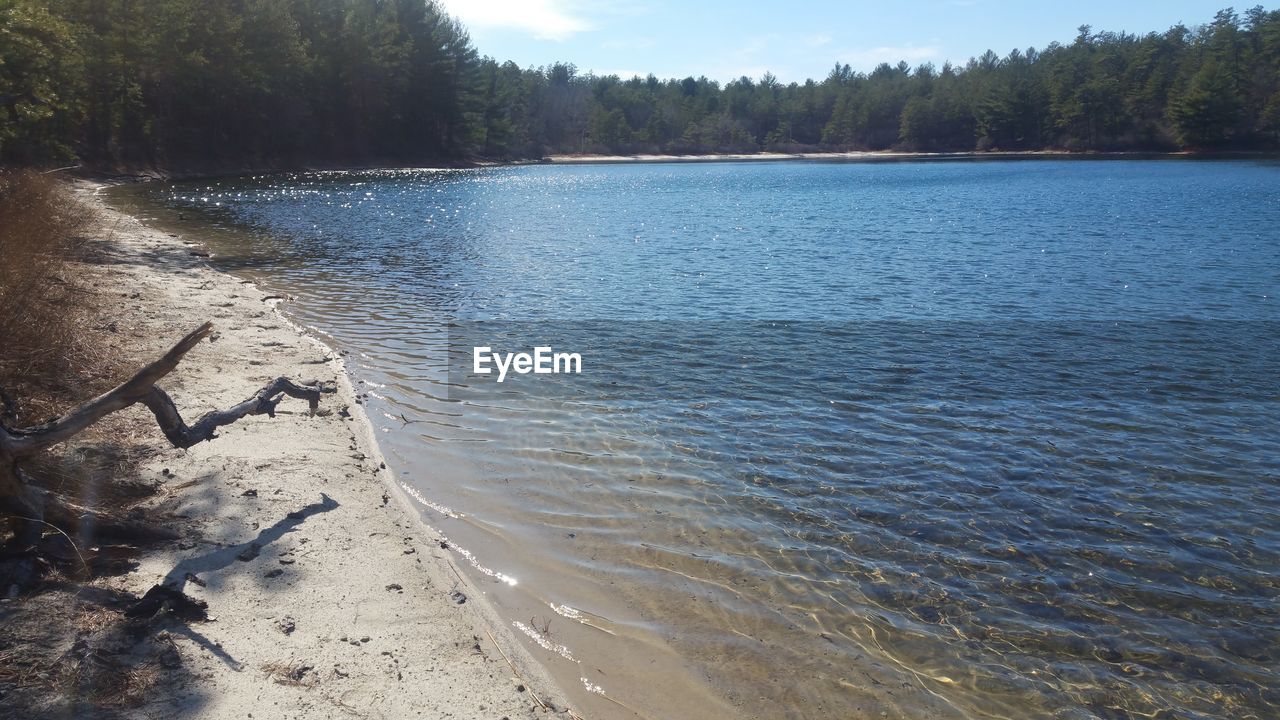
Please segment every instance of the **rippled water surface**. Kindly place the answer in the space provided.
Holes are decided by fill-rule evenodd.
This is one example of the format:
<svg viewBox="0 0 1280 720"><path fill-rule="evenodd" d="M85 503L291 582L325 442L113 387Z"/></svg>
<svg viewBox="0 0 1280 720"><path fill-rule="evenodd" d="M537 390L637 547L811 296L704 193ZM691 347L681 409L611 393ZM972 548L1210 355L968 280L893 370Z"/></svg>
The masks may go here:
<svg viewBox="0 0 1280 720"><path fill-rule="evenodd" d="M221 264L295 296L288 312L350 354L395 470L506 618L592 717L742 717L1272 718L1280 716L1280 477L1280 324L1280 165L1270 161L1033 161L545 166L473 170L309 173L147 187L151 211L203 233ZM500 384L470 372L474 345L510 351L546 345L583 354L582 375L525 375Z"/></svg>

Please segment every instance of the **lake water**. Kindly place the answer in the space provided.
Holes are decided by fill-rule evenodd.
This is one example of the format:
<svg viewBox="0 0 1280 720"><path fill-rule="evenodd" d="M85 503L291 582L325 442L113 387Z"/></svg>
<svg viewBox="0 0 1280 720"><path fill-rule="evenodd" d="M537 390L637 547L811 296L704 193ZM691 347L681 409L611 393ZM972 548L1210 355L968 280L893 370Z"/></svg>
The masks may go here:
<svg viewBox="0 0 1280 720"><path fill-rule="evenodd" d="M571 704L586 717L732 717L1271 718L1280 716L1280 425L1280 311L1280 163L1264 161L1114 160L646 164L306 173L146 186L151 212L202 234L221 265L295 297L286 311L348 354L394 470L506 620L570 692ZM493 377L473 373L473 347L520 352L541 344L583 355L582 374Z"/></svg>

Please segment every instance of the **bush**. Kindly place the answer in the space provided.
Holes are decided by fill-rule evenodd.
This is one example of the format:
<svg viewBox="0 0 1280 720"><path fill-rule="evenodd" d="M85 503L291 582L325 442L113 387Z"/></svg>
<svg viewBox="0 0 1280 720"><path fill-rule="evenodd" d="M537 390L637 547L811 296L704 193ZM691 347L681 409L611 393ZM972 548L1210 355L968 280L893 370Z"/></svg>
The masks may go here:
<svg viewBox="0 0 1280 720"><path fill-rule="evenodd" d="M72 284L68 264L83 251L85 234L98 222L94 212L76 199L64 183L34 171L0 170L0 388L24 400L23 404L38 421L48 416L39 414L54 400L70 398L73 382L89 361L83 326L86 315L82 293Z"/></svg>

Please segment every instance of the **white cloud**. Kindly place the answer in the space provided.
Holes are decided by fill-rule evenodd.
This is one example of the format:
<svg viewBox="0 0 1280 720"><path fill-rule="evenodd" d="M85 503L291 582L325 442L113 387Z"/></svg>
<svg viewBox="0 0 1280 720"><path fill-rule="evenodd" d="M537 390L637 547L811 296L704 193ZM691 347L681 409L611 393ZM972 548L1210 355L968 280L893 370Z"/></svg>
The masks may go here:
<svg viewBox="0 0 1280 720"><path fill-rule="evenodd" d="M588 71L599 77L603 77L611 75L616 75L622 80L628 80L637 76L643 78L647 77L649 73L631 69L621 69L608 68L604 69L593 69Z"/></svg>
<svg viewBox="0 0 1280 720"><path fill-rule="evenodd" d="M939 57L940 51L937 46L883 46L874 48L846 51L839 54L840 61L847 63L856 68L870 69L881 63L887 63L894 65L904 60L913 65Z"/></svg>
<svg viewBox="0 0 1280 720"><path fill-rule="evenodd" d="M572 10L564 0L441 0L442 7L465 25L472 28L504 28L528 31L538 40L564 41L575 34L593 29L591 24Z"/></svg>

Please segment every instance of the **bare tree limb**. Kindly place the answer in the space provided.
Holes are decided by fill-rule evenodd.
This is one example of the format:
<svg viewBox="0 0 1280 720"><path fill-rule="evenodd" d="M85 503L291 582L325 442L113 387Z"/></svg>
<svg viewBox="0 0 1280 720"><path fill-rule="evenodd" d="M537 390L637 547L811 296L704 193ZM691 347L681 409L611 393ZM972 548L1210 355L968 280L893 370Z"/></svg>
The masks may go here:
<svg viewBox="0 0 1280 720"><path fill-rule="evenodd" d="M3 421L13 403L7 396L0 399L5 416L0 416L0 507L25 519L43 522L47 519L58 526L136 537L174 537L171 531L93 511L37 486L26 477L19 465L23 460L69 439L108 415L137 403L143 403L150 409L164 434L173 446L184 449L216 437L217 429L247 416L264 414L273 417L277 406L285 396L307 400L311 411L315 412L322 394L335 392L335 388L319 385L301 385L283 377L277 378L246 400L230 408L205 413L191 425L186 424L170 396L155 384L175 369L187 353L212 332L212 324L207 322L183 338L162 357L142 368L128 381L45 424L26 428L10 428Z"/></svg>
<svg viewBox="0 0 1280 720"><path fill-rule="evenodd" d="M301 386L284 377L279 377L246 400L228 409L211 411L203 415L191 426L186 425L169 395L158 386L152 386L149 393L141 400L153 412L160 427L173 446L185 449L216 437L216 430L246 416L265 414L273 418L276 407L284 395L307 400L313 414L317 408L321 394L334 390L320 386Z"/></svg>
<svg viewBox="0 0 1280 720"><path fill-rule="evenodd" d="M212 332L212 323L206 322L181 340L162 357L141 369L129 380L110 391L73 409L67 413L43 425L24 429L0 430L0 459L15 460L35 454L67 440L108 415L137 403L149 394L154 384L172 371L187 353Z"/></svg>
<svg viewBox="0 0 1280 720"><path fill-rule="evenodd" d="M313 413L317 407L321 395L335 390L317 385L300 385L286 378L277 378L247 400L229 409L206 413L191 426L186 425L169 395L154 384L171 372L191 349L212 332L212 324L206 322L179 342L162 357L138 371L129 381L43 425L27 428L7 429L0 425L0 460L14 461L37 453L73 437L109 414L141 402L151 409L165 435L175 447L185 448L214 438L216 429L249 415L265 414L272 416L283 395L307 400Z"/></svg>

